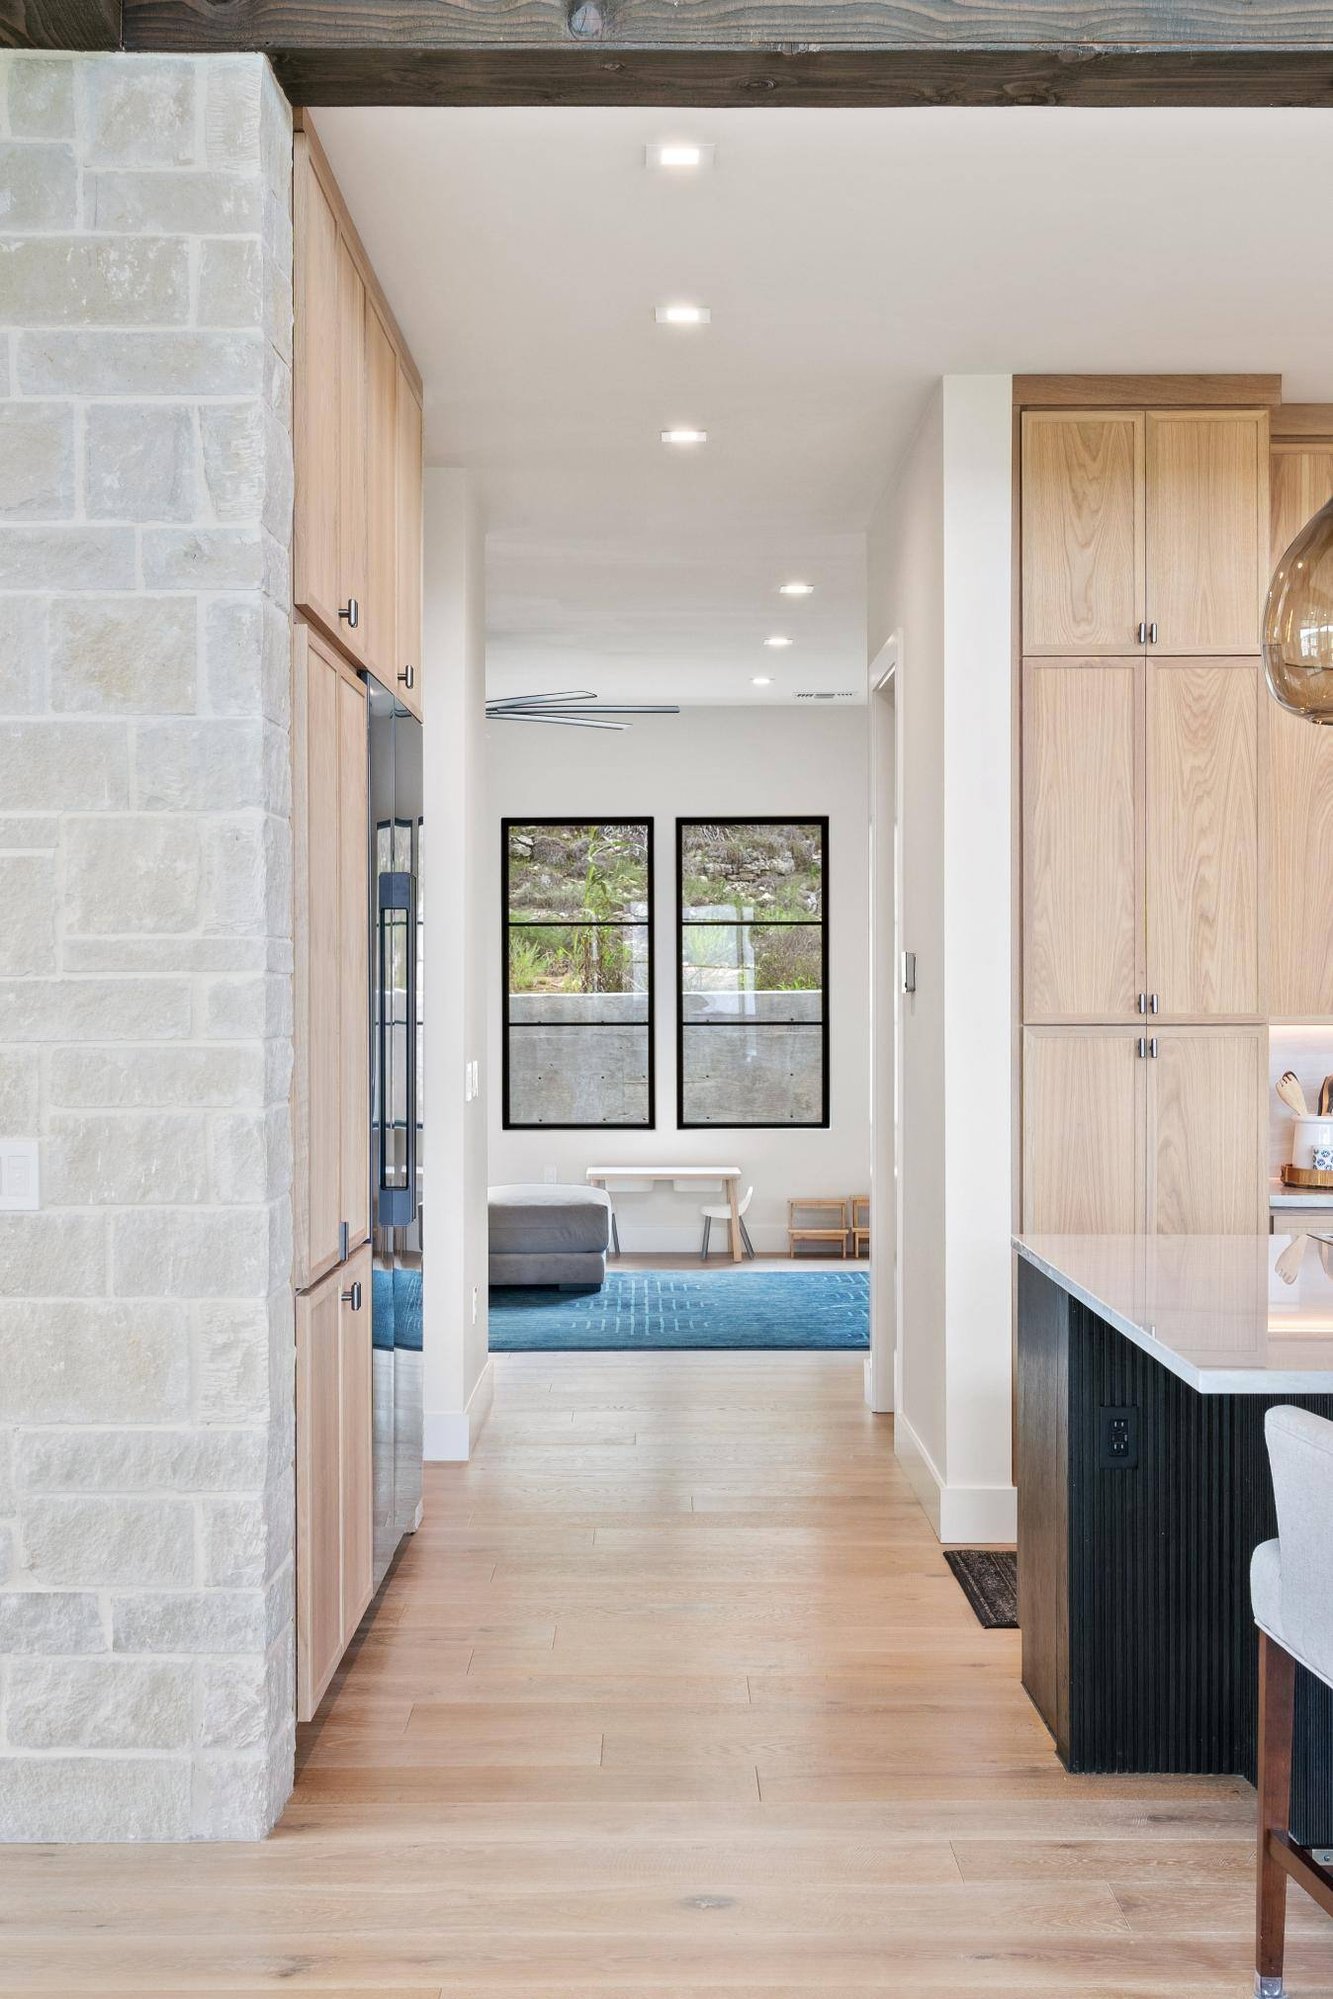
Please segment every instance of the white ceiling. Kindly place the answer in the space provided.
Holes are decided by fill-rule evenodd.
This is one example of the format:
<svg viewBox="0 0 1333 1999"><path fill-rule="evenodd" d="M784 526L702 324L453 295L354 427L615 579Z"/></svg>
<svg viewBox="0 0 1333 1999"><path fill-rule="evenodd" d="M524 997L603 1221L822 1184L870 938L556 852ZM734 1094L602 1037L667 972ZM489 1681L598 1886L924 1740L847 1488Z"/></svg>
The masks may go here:
<svg viewBox="0 0 1333 1999"><path fill-rule="evenodd" d="M489 684L497 694L582 685L611 696L735 703L864 683L863 528L941 374L976 371L1283 371L1290 400L1333 400L1333 259L1327 253L1327 189L1333 170L1333 114L1313 111L814 110L325 110L316 119L345 194L426 379L428 460L475 470L489 520ZM716 146L713 170L682 178L645 168L646 142L698 139ZM712 308L706 329L657 327L653 307L682 299ZM704 448L671 452L658 434L673 423L707 428ZM818 584L816 596L793 604L775 592L792 575ZM783 654L761 644L777 631L797 641Z"/></svg>

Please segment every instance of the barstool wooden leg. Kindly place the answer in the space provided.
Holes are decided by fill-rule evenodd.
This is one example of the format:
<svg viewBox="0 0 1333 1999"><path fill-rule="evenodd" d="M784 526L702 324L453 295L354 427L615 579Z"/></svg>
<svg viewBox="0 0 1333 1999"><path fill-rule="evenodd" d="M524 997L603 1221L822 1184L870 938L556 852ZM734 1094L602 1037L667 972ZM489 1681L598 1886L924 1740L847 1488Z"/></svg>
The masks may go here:
<svg viewBox="0 0 1333 1999"><path fill-rule="evenodd" d="M1283 1981L1287 1872L1271 1849L1269 1833L1286 1833L1289 1824L1293 1731L1295 1660L1263 1631L1259 1632L1259 1664L1256 1972L1254 1989L1259 1999L1281 1999Z"/></svg>

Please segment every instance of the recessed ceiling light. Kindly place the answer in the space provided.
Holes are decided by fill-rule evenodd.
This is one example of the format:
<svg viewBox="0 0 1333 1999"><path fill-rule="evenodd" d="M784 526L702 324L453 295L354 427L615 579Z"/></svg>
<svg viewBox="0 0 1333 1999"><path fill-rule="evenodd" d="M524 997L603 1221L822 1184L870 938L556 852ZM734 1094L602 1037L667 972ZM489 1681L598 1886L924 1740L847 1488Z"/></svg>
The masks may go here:
<svg viewBox="0 0 1333 1999"><path fill-rule="evenodd" d="M790 597L804 597L813 593L814 587L811 583L800 581L791 581L780 586L779 594Z"/></svg>
<svg viewBox="0 0 1333 1999"><path fill-rule="evenodd" d="M782 635L774 635L765 639L764 643L767 648L788 648L794 643L790 637Z"/></svg>
<svg viewBox="0 0 1333 1999"><path fill-rule="evenodd" d="M676 326L696 326L711 323L711 313L709 308L693 304L680 303L656 306L655 319L658 324Z"/></svg>
<svg viewBox="0 0 1333 1999"><path fill-rule="evenodd" d="M661 431L661 441L665 444L677 446L685 446L700 445L707 441L707 431L700 429L681 427Z"/></svg>
<svg viewBox="0 0 1333 1999"><path fill-rule="evenodd" d="M715 149L713 145L693 142L666 142L647 145L645 149L645 161L650 168L687 172L709 167L713 164Z"/></svg>
<svg viewBox="0 0 1333 1999"><path fill-rule="evenodd" d="M752 684L758 687L765 687L772 684L771 678L767 676L756 676L752 678Z"/></svg>

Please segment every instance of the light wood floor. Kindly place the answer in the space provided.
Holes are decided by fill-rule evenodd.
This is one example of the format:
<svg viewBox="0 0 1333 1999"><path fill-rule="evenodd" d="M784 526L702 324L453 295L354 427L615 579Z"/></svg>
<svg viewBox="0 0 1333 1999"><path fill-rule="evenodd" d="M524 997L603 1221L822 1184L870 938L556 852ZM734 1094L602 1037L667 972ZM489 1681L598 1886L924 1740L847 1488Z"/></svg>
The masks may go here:
<svg viewBox="0 0 1333 1999"><path fill-rule="evenodd" d="M943 1998L1239 1999L1250 1990L1251 1793L1232 1780L1068 1778L1017 1683L1017 1636L978 1628L893 1460L889 1420L864 1413L859 1355L504 1356L491 1426L471 1467L429 1472L426 1523L403 1557L352 1667L305 1741L298 1789L277 1836L260 1848L11 1849L0 1855L0 1991L69 1995L316 1992L399 1999L887 1999L921 1991ZM1317 1999L1333 1996L1333 1928L1293 1896L1292 1992Z"/></svg>

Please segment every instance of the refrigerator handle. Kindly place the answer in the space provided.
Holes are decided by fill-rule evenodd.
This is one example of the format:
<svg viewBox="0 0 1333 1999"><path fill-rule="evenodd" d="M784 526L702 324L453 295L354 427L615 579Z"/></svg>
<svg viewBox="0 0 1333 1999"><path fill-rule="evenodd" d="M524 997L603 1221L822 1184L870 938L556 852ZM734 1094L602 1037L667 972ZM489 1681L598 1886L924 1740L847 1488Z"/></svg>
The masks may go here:
<svg viewBox="0 0 1333 1999"><path fill-rule="evenodd" d="M416 1017L417 976L416 879L407 871L381 872L378 883L377 940L377 986L379 1110L378 1130L377 1201L379 1220L384 1227L406 1227L416 1216L417 1117L416 1112ZM389 1144L394 1121L389 1067L390 1037L393 1030L390 951L391 921L396 916L406 920L406 976L405 1150L406 1160L405 1185L391 1179Z"/></svg>

